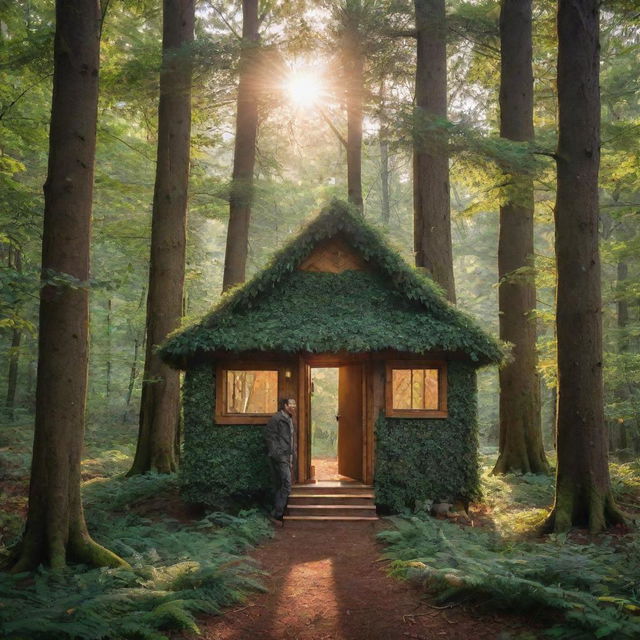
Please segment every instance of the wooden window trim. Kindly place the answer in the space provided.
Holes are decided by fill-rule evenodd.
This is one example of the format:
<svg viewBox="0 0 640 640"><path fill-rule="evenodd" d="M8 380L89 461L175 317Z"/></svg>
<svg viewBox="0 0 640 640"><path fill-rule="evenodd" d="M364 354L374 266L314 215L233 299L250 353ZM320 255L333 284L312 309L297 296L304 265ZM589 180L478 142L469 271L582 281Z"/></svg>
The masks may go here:
<svg viewBox="0 0 640 640"><path fill-rule="evenodd" d="M281 362L262 362L258 363L246 362L226 362L216 365L215 402L215 423L219 425L238 424L243 425L266 424L274 412L270 413L245 413L241 414L233 413L227 413L223 410L226 406L227 380L226 372L230 370L235 371L276 371L278 376L277 389L277 401L282 394L286 366Z"/></svg>
<svg viewBox="0 0 640 640"><path fill-rule="evenodd" d="M385 415L388 417L401 418L418 418L423 419L432 418L437 419L448 418L447 397L447 365L445 361L386 361ZM393 390L392 371L395 369L423 369L421 368L438 369L438 409L417 409L413 410L405 409L393 409Z"/></svg>

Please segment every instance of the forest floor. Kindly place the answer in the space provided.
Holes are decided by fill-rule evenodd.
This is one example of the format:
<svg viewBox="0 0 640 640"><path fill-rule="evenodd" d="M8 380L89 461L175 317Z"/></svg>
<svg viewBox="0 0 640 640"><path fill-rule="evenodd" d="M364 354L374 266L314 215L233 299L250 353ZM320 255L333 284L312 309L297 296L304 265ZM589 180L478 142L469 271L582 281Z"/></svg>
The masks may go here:
<svg viewBox="0 0 640 640"><path fill-rule="evenodd" d="M391 525L382 518L378 523L289 523L277 529L274 538L259 547L252 555L266 573L266 592L252 597L247 603L220 616L198 621L202 636L207 640L404 640L412 639L479 640L518 638L536 638L543 627L525 618L483 611L482 606L438 605L412 584L390 577L387 572L389 562L383 558L384 547L376 540L376 533Z"/></svg>
<svg viewBox="0 0 640 640"><path fill-rule="evenodd" d="M176 476L146 476L124 479L132 459L135 430L134 425L110 425L110 429L90 426L82 466L84 502L89 528L97 540L119 553L135 567L132 572L74 569L61 576L41 570L32 581L18 582L0 573L0 636L25 640L73 640L98 637L116 640L141 637L219 640L385 640L426 639L531 640L545 637L551 628L554 638L626 640L640 638L640 533L623 527L594 537L581 530L558 536L536 537L536 526L545 518L554 495L552 476L491 476L495 454L483 455L482 502L471 506L470 516L438 520L423 512L371 523L290 523L273 528L258 511L238 515L195 512L182 502ZM20 534L26 513L32 425L0 426L0 551ZM611 464L613 493L624 509L640 522L640 460ZM14 633L2 634L3 621Z"/></svg>

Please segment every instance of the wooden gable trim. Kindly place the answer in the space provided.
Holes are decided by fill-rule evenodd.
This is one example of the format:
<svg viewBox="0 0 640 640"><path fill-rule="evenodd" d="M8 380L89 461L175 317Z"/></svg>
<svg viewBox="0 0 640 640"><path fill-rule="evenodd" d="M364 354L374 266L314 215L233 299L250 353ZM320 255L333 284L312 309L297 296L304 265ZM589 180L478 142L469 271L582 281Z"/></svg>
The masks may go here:
<svg viewBox="0 0 640 640"><path fill-rule="evenodd" d="M343 237L335 236L318 244L307 258L300 263L298 269L304 271L334 273L338 274L348 270L370 271L371 267L360 254L349 245Z"/></svg>

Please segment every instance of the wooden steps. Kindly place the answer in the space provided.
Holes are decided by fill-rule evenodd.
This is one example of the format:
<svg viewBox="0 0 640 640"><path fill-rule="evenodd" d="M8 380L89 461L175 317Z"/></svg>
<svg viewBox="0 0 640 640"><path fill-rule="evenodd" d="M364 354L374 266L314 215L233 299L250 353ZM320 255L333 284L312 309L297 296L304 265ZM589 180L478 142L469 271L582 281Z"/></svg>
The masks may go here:
<svg viewBox="0 0 640 640"><path fill-rule="evenodd" d="M349 522L374 521L378 520L375 508L373 491L371 486L355 482L326 481L303 485L294 485L289 497L288 510L285 520L290 521L316 521Z"/></svg>

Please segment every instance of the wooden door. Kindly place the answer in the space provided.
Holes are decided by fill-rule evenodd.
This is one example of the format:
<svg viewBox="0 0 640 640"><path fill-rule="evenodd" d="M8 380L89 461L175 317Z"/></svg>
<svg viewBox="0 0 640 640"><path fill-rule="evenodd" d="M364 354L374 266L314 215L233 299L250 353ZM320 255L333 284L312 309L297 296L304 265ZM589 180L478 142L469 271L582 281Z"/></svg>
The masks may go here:
<svg viewBox="0 0 640 640"><path fill-rule="evenodd" d="M311 427L310 404L311 382L311 368L304 358L299 357L298 380L297 417L296 423L297 427L297 433L296 470L295 476L298 483L306 483L311 481Z"/></svg>
<svg viewBox="0 0 640 640"><path fill-rule="evenodd" d="M338 413L339 417L338 430L338 469L340 474L357 480L363 479L363 368L361 364L339 366L338 393Z"/></svg>

